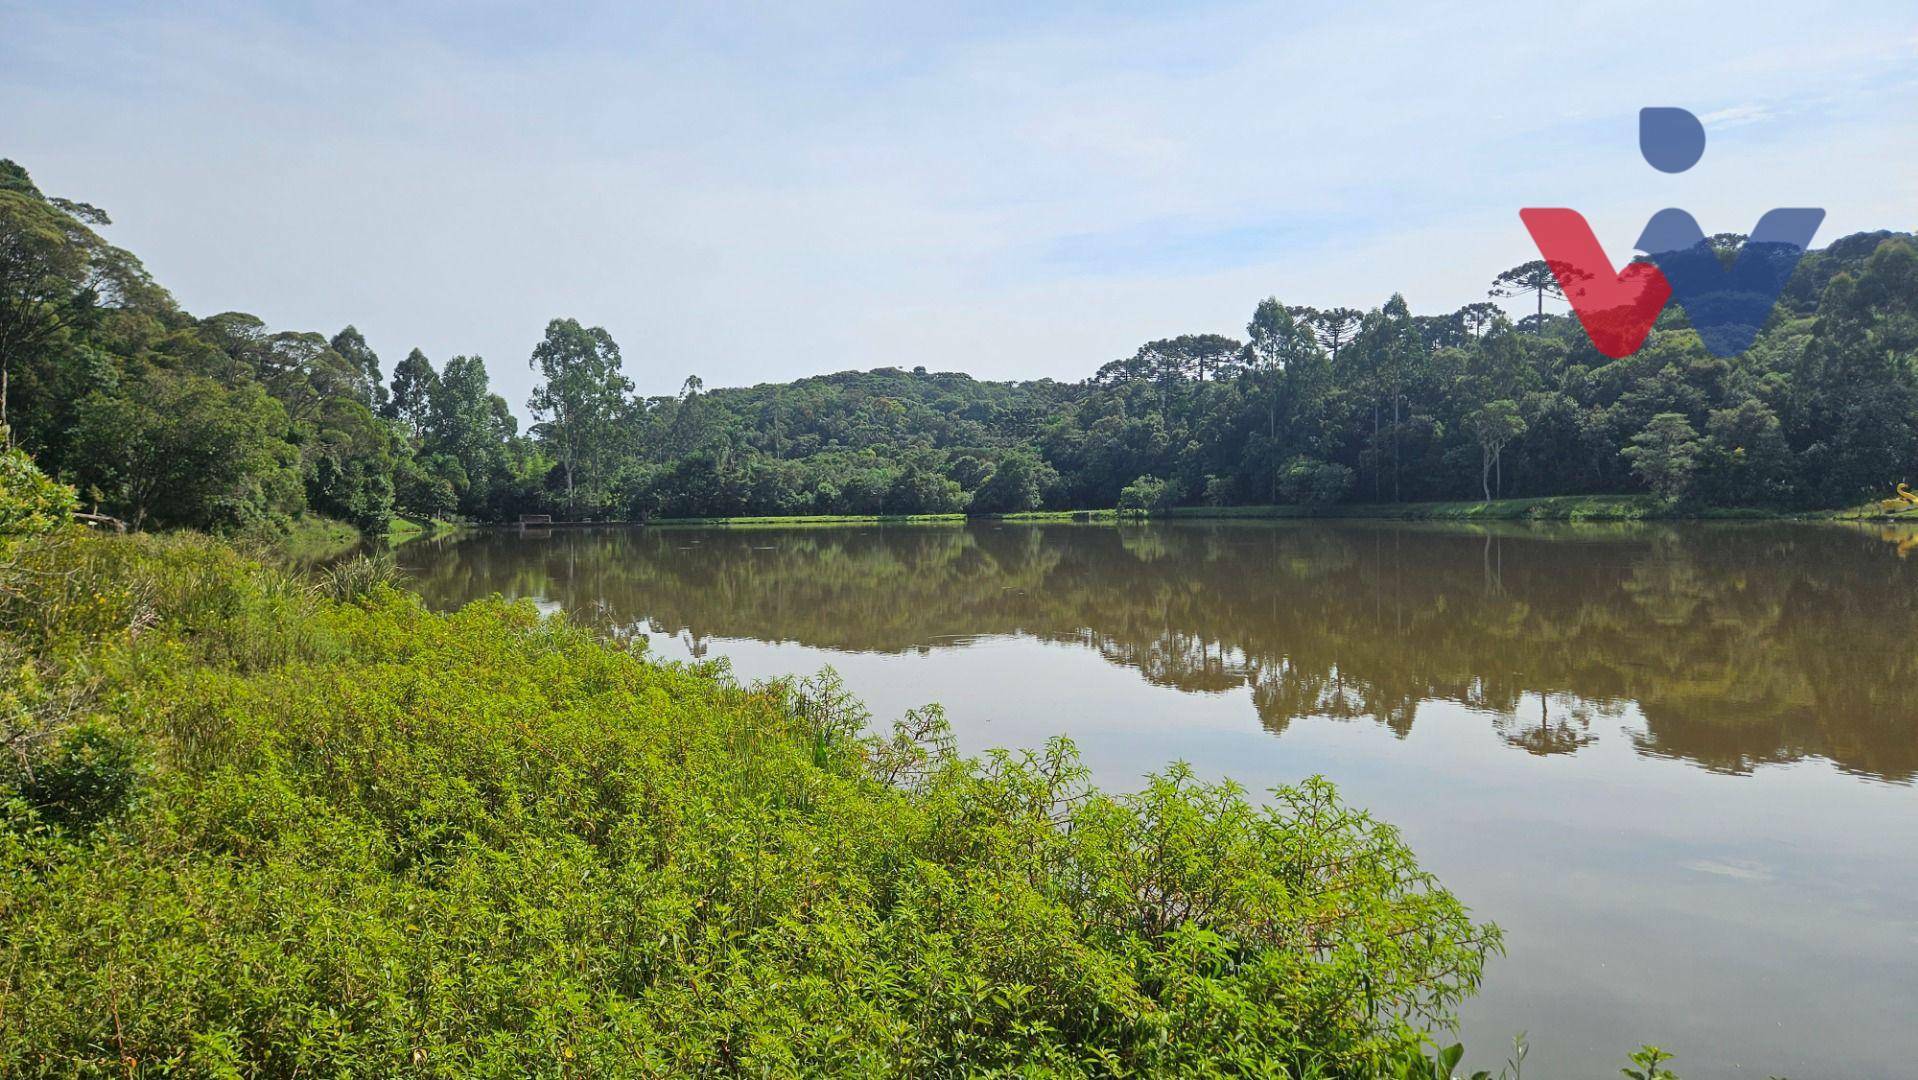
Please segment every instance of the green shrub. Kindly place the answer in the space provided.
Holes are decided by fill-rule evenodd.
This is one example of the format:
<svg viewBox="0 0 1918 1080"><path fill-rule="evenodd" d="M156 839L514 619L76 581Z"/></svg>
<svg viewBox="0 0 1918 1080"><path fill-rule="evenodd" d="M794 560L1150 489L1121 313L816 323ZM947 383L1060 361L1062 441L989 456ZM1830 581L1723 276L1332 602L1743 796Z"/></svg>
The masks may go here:
<svg viewBox="0 0 1918 1080"><path fill-rule="evenodd" d="M739 686L720 665L664 665L522 604L487 602L441 616L402 592L373 586L345 605L201 539L81 536L37 549L35 566L70 568L78 588L114 598L109 618L78 609L67 594L22 593L0 602L0 632L33 645L54 679L96 673L98 730L137 734L140 798L127 803L134 759L74 729L57 741L67 795L13 793L0 820L0 940L9 943L0 1009L0 1075L564 1075L1045 1073L1363 1076L1399 1068L1475 986L1499 938L1419 869L1395 831L1342 804L1323 780L1277 791L1263 804L1176 765L1130 796L1093 791L1070 743L962 760L937 710L913 713L886 740L861 735L867 715L833 678ZM89 808L90 831L43 827L53 805Z"/></svg>
<svg viewBox="0 0 1918 1080"><path fill-rule="evenodd" d="M1169 483L1157 477L1144 474L1123 488L1117 502L1117 510L1124 514L1143 515L1162 509L1171 504L1173 492Z"/></svg>
<svg viewBox="0 0 1918 1080"><path fill-rule="evenodd" d="M14 792L46 822L82 830L124 807L135 784L137 759L134 743L127 737L95 724L82 724L66 729L49 752L38 756L38 761L24 757L12 763Z"/></svg>
<svg viewBox="0 0 1918 1080"><path fill-rule="evenodd" d="M1309 506L1329 505L1338 502L1350 492L1355 479L1353 471L1345 466L1302 456L1291 460L1281 469L1278 480L1279 495L1288 503Z"/></svg>
<svg viewBox="0 0 1918 1080"><path fill-rule="evenodd" d="M71 522L77 503L73 489L46 477L22 450L8 448L0 450L0 536L41 534ZM6 430L0 426L0 436Z"/></svg>

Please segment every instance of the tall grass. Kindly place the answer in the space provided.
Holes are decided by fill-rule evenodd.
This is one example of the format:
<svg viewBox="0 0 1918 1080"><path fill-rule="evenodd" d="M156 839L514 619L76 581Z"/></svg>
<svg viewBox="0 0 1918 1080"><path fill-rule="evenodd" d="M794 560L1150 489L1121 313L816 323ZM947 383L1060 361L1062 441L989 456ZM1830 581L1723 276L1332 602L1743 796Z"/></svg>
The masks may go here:
<svg viewBox="0 0 1918 1080"><path fill-rule="evenodd" d="M322 596L337 603L347 603L363 599L382 587L398 585L404 578L389 550L354 555L321 569L317 576L317 589Z"/></svg>

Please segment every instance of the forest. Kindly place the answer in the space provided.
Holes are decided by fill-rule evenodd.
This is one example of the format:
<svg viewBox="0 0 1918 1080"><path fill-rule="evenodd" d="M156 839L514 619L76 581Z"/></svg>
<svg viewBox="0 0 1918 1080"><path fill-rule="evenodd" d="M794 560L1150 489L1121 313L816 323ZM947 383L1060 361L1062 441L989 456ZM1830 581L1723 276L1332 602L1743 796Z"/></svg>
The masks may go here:
<svg viewBox="0 0 1918 1080"><path fill-rule="evenodd" d="M1348 504L1645 493L1667 508L1740 507L1798 511L1856 504L1911 476L1918 449L1918 252L1909 233L1856 233L1807 254L1752 349L1728 361L1710 355L1674 305L1636 355L1613 362L1594 351L1573 318L1546 310L1562 297L1550 268L1536 260L1497 275L1484 300L1445 314L1415 314L1398 294L1367 311L1259 300L1240 338L1200 332L1155 340L1075 381L984 381L912 363L743 388L709 388L690 375L677 395L639 397L607 330L556 317L527 361L539 377L524 430L477 355L433 359L416 349L388 367L353 326L333 332L276 329L246 313L187 314L132 254L104 240L107 212L41 191L17 163L0 161L0 423L44 471L78 489L86 508L142 528L266 531L312 513L382 534L395 517L500 521L535 512L570 520L640 520L747 515L1001 513L1056 509ZM1744 238L1726 233L1709 241L1729 260ZM1496 298L1530 312L1514 321Z"/></svg>

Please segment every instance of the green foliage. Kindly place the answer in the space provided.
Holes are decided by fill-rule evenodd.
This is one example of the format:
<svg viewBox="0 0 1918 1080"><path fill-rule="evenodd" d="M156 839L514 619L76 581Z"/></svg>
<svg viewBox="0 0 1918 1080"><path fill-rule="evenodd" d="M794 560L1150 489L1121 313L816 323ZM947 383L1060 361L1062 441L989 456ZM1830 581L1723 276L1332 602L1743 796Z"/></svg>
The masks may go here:
<svg viewBox="0 0 1918 1080"><path fill-rule="evenodd" d="M98 391L80 403L69 464L85 489L100 493L109 505L122 511L136 530L148 524L202 528L245 528L297 509L301 499L295 451L279 437L287 422L284 408L255 383L232 389L202 375L154 371L132 380L115 392Z"/></svg>
<svg viewBox="0 0 1918 1080"><path fill-rule="evenodd" d="M1660 497L1671 500L1683 497L1688 490L1697 464L1699 449L1696 432L1684 415L1677 413L1662 413L1653 417L1644 429L1632 437L1631 444L1620 453L1632 464L1634 473Z"/></svg>
<svg viewBox="0 0 1918 1080"><path fill-rule="evenodd" d="M607 460L615 448L617 424L626 407L626 397L634 388L621 372L621 356L617 345L603 328L587 328L571 318L550 321L543 339L532 354L531 363L545 381L533 393L528 406L540 422L534 430L552 447L562 474L566 508L577 516L582 493L597 503Z"/></svg>
<svg viewBox="0 0 1918 1080"><path fill-rule="evenodd" d="M6 447L0 450L0 537L16 535L45 533L70 523L78 502L73 490L46 477L23 451Z"/></svg>
<svg viewBox="0 0 1918 1080"><path fill-rule="evenodd" d="M134 787L137 770L136 747L130 738L95 724L84 724L62 731L50 749L31 757L22 756L11 763L13 775L4 781L42 822L69 829L83 830L125 806Z"/></svg>
<svg viewBox="0 0 1918 1080"><path fill-rule="evenodd" d="M1665 1067L1663 1063L1673 1060L1674 1056L1654 1046L1645 1046L1630 1055L1631 1066L1619 1070L1629 1080L1678 1080L1677 1074Z"/></svg>
<svg viewBox="0 0 1918 1080"><path fill-rule="evenodd" d="M864 737L865 714L833 679L738 686L720 667L660 665L526 606L491 602L436 616L409 595L374 585L344 605L204 540L72 536L36 543L27 561L109 601L76 605L69 593L0 591L0 631L48 659L50 678L83 668L106 678L91 707L100 728L66 728L37 763L38 788L12 787L0 827L0 938L10 945L0 1068L8 1076L192 1073L463 1076L986 1072L1368 1076L1397 1067L1476 985L1499 938L1419 869L1395 831L1342 804L1319 779L1258 802L1176 765L1130 796L1092 791L1070 744L961 760L937 711L910 714L887 739Z"/></svg>
<svg viewBox="0 0 1918 1080"><path fill-rule="evenodd" d="M1141 515L1165 508L1171 501L1171 488L1167 481L1148 475L1139 477L1122 489L1117 502L1117 508L1120 512Z"/></svg>
<svg viewBox="0 0 1918 1080"><path fill-rule="evenodd" d="M1492 471L1500 466L1504 448L1527 431L1527 425L1515 403L1507 398L1490 402L1467 415L1464 422L1477 440L1481 450L1481 484L1485 499L1489 502L1493 496L1491 481Z"/></svg>
<svg viewBox="0 0 1918 1080"><path fill-rule="evenodd" d="M965 509L968 499L958 483L927 467L915 463L900 471L887 490L882 505L882 512L892 515L917 515L954 513Z"/></svg>
<svg viewBox="0 0 1918 1080"><path fill-rule="evenodd" d="M1395 1076L1400 1080L1454 1080L1459 1075L1455 1070L1464 1056L1465 1049L1462 1044L1455 1043L1448 1046L1434 1048L1430 1056L1417 1049L1404 1053L1395 1072L1388 1070L1385 1075ZM1520 1034L1513 1039L1513 1054L1496 1075L1496 1080L1523 1080L1523 1063L1529 1051L1524 1035ZM1471 1073L1470 1080L1494 1080L1494 1075L1485 1069Z"/></svg>
<svg viewBox="0 0 1918 1080"><path fill-rule="evenodd" d="M1338 502L1348 494L1354 483L1354 472L1345 466L1300 456L1287 463L1280 473L1278 484L1279 495L1287 503L1305 506L1323 506Z"/></svg>
<svg viewBox="0 0 1918 1080"><path fill-rule="evenodd" d="M1059 483L1057 473L1034 454L1015 451L1002 458L979 483L972 497L971 507L974 511L986 513L1019 513L1038 509L1044 504L1046 491Z"/></svg>

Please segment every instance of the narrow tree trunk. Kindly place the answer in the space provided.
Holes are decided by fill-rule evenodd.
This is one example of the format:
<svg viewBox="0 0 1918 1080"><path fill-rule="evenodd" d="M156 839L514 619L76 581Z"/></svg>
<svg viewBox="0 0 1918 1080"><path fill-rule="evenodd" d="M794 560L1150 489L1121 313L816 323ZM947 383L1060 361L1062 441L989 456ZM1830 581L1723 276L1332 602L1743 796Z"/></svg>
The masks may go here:
<svg viewBox="0 0 1918 1080"><path fill-rule="evenodd" d="M1394 422L1393 434L1394 438L1393 454L1394 472L1394 503L1399 502L1401 498L1400 487L1400 441L1401 437L1400 424L1400 396L1395 395L1393 412Z"/></svg>
<svg viewBox="0 0 1918 1080"><path fill-rule="evenodd" d="M1490 476L1492 456L1489 445L1482 444L1482 458L1481 483L1485 502L1489 503L1491 499Z"/></svg>
<svg viewBox="0 0 1918 1080"><path fill-rule="evenodd" d="M1268 395L1268 468L1271 479L1271 488L1270 501L1274 504L1278 503L1277 488L1277 475L1278 467L1276 433L1276 388Z"/></svg>
<svg viewBox="0 0 1918 1080"><path fill-rule="evenodd" d="M1374 497L1375 502L1379 501L1380 495L1380 475L1378 447L1380 431L1380 404L1375 400L1374 405L1374 437L1371 444Z"/></svg>

